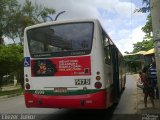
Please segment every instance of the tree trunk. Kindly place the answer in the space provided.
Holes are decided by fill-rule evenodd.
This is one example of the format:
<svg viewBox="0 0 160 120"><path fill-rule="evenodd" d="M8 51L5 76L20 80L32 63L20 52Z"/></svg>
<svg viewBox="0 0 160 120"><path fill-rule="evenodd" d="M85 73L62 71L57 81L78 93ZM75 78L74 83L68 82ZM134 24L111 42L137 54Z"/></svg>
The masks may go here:
<svg viewBox="0 0 160 120"><path fill-rule="evenodd" d="M159 91L160 89L160 12L159 14L160 6L160 0L150 0L151 13L152 21L153 34L154 38L154 42L155 56L156 63L157 73L158 85Z"/></svg>

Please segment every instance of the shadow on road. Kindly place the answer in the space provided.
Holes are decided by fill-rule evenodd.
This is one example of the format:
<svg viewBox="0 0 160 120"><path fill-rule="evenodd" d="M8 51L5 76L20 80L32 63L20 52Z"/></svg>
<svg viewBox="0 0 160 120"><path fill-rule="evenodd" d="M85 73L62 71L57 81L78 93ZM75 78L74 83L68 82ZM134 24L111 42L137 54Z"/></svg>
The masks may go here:
<svg viewBox="0 0 160 120"><path fill-rule="evenodd" d="M113 113L116 107L117 106L113 106L108 109L106 110L61 110L64 112L54 113L51 115L46 116L40 120L47 120L45 119L50 120L80 120L91 119L95 119L99 120L99 119L103 120L107 118L107 120L111 120Z"/></svg>

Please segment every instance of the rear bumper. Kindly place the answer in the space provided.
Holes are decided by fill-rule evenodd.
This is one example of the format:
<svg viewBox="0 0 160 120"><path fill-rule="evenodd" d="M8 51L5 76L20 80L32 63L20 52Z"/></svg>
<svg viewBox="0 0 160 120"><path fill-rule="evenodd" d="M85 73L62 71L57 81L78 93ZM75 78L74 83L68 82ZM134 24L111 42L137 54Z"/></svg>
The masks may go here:
<svg viewBox="0 0 160 120"><path fill-rule="evenodd" d="M59 96L43 95L39 95L25 92L24 97L25 95L25 99L26 107L30 108L30 107L47 108L62 108L79 109L103 109L107 108L107 100L106 95L107 97L107 91L105 90L103 90L98 92L90 94L76 95L69 95Z"/></svg>

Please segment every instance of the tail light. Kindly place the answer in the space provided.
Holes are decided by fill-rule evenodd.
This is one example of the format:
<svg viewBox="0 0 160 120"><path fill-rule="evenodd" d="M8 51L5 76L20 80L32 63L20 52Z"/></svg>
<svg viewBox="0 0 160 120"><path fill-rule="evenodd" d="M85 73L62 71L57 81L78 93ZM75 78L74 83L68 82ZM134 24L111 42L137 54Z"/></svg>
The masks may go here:
<svg viewBox="0 0 160 120"><path fill-rule="evenodd" d="M25 86L28 91L30 88L30 84L28 83L27 82Z"/></svg>
<svg viewBox="0 0 160 120"><path fill-rule="evenodd" d="M27 81L25 82L29 82L29 79L28 78L24 79Z"/></svg>
<svg viewBox="0 0 160 120"><path fill-rule="evenodd" d="M102 83L100 82L96 82L95 84L95 88L100 89L102 87Z"/></svg>
<svg viewBox="0 0 160 120"><path fill-rule="evenodd" d="M102 78L100 76L96 76L96 80L98 80L98 81Z"/></svg>
<svg viewBox="0 0 160 120"><path fill-rule="evenodd" d="M97 72L96 75L97 73L96 79L97 81L101 80L100 73L98 70Z"/></svg>
<svg viewBox="0 0 160 120"><path fill-rule="evenodd" d="M25 77L28 77L28 74L25 74Z"/></svg>
<svg viewBox="0 0 160 120"><path fill-rule="evenodd" d="M97 75L101 74L99 73L101 72L97 71Z"/></svg>

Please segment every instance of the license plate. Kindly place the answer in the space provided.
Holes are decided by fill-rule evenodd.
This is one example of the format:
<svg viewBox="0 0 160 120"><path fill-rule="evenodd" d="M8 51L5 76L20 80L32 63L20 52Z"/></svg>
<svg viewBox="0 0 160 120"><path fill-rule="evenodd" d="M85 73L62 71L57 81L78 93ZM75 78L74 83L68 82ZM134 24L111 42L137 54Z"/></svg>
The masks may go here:
<svg viewBox="0 0 160 120"><path fill-rule="evenodd" d="M67 92L67 88L61 87L57 87L59 88L54 88L54 92L61 93L66 93Z"/></svg>
<svg viewBox="0 0 160 120"><path fill-rule="evenodd" d="M90 85L90 79L75 79L75 85Z"/></svg>

